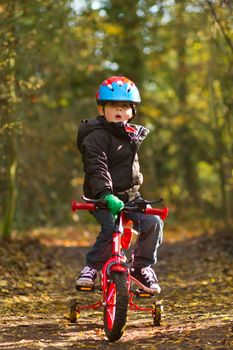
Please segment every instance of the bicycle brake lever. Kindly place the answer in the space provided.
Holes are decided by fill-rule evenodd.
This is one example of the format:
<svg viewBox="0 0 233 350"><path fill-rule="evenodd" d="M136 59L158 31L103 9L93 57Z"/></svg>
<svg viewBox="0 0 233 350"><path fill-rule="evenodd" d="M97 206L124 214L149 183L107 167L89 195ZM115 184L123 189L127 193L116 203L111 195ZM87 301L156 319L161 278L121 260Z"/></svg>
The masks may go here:
<svg viewBox="0 0 233 350"><path fill-rule="evenodd" d="M88 198L83 195L81 197L84 201L88 202L95 203L99 201L99 199L94 199Z"/></svg>
<svg viewBox="0 0 233 350"><path fill-rule="evenodd" d="M144 202L147 204L157 204L162 202L165 200L162 198L158 199L160 200L149 201L145 200Z"/></svg>
<svg viewBox="0 0 233 350"><path fill-rule="evenodd" d="M96 207L101 208L107 208L107 204L106 201L105 201L102 199L92 199L88 198L83 195L81 197L84 201L88 203L92 203L96 205Z"/></svg>

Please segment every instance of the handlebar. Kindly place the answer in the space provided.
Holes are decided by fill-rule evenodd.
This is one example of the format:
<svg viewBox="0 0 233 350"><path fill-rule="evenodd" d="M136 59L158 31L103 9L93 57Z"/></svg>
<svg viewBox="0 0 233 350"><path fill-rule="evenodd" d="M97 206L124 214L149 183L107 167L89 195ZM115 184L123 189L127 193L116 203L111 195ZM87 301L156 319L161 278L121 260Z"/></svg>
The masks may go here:
<svg viewBox="0 0 233 350"><path fill-rule="evenodd" d="M72 202L72 211L75 212L77 210L93 210L97 209L97 208L96 204L90 203L82 203L76 202L74 199Z"/></svg>
<svg viewBox="0 0 233 350"><path fill-rule="evenodd" d="M134 211L137 212L141 212L145 214L152 215L158 215L163 220L165 220L168 215L169 210L167 206L161 209L159 208L153 208L147 207L143 208L139 205L140 206L136 206L136 202L135 201L134 206L129 206L125 205L125 207L121 210L124 212ZM72 203L72 211L74 212L77 210L95 210L99 208L103 209L107 209L107 205L106 202L102 201L97 201L94 203L83 203L73 200Z"/></svg>
<svg viewBox="0 0 233 350"><path fill-rule="evenodd" d="M157 208L146 208L144 213L147 214L156 215L160 216L161 219L164 220L167 218L169 211L168 207L165 207L161 209Z"/></svg>

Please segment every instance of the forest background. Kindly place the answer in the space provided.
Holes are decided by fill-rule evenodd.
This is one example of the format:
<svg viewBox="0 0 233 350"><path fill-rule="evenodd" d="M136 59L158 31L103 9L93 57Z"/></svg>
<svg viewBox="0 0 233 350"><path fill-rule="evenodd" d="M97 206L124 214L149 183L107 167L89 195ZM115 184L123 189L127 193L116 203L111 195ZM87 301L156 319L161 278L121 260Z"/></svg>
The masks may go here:
<svg viewBox="0 0 233 350"><path fill-rule="evenodd" d="M72 221L70 206L72 198L81 198L83 175L81 159L76 147L77 126L82 119L95 117L97 113L95 95L98 85L107 77L113 75L125 75L134 81L140 89L142 100L135 123L143 124L151 131L140 151L141 168L144 174L144 182L141 192L146 199L153 199L163 197L170 208L170 222L184 222L202 219L214 227L218 225L231 226L233 209L232 153L233 149L232 121L233 111L233 61L232 2L225 0L163 0L105 0L101 1L35 0L9 0L0 2L0 63L0 236L9 237L12 233L38 226L70 225ZM83 218L89 220L89 215Z"/></svg>

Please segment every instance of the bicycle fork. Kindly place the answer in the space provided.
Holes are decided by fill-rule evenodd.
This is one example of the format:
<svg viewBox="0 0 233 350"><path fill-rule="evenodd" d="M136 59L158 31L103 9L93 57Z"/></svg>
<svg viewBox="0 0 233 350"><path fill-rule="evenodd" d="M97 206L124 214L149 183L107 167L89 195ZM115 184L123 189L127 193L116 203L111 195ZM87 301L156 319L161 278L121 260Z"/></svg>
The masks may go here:
<svg viewBox="0 0 233 350"><path fill-rule="evenodd" d="M102 272L102 277L101 286L102 284L103 297L104 301L105 301L108 285L110 282L110 276L113 271L126 274L126 276L128 287L128 291L130 287L130 277L129 270L127 265L125 256L122 254L121 239L121 232L118 230L113 233L112 238L112 254L111 258L107 261L103 267Z"/></svg>

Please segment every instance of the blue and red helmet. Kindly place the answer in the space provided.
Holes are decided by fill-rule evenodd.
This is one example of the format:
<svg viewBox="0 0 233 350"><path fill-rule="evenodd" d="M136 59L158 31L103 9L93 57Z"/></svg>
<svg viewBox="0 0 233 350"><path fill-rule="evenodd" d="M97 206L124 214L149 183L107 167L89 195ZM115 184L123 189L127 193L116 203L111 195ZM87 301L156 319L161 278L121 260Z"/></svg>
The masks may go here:
<svg viewBox="0 0 233 350"><path fill-rule="evenodd" d="M140 94L139 93L138 89L134 83L130 80L127 78L123 76L113 76L103 81L101 85L99 87L96 93L96 99L98 104L103 104L107 102L119 101L122 102L127 102L131 104L137 104L141 102Z"/></svg>

